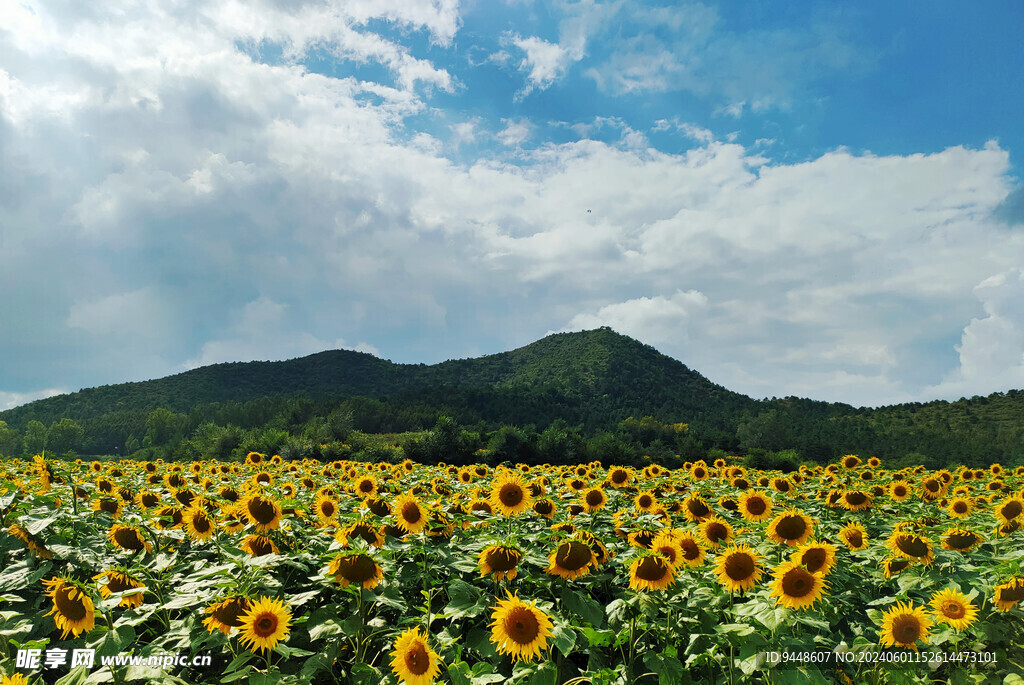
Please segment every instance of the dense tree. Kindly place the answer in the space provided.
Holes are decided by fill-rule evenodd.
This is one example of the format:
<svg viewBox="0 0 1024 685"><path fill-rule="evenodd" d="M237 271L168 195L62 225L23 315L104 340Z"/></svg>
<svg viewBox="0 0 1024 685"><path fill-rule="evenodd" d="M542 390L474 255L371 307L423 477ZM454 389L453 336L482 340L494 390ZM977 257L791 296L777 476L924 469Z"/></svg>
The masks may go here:
<svg viewBox="0 0 1024 685"><path fill-rule="evenodd" d="M21 437L15 429L9 427L5 421L0 421L0 456L9 457L16 456L22 452L22 442Z"/></svg>
<svg viewBox="0 0 1024 685"><path fill-rule="evenodd" d="M26 426L23 441L24 449L27 454L32 455L40 454L45 450L47 443L47 428L41 421L35 420L30 420Z"/></svg>
<svg viewBox="0 0 1024 685"><path fill-rule="evenodd" d="M69 452L80 450L84 441L85 435L84 428L75 420L68 418L62 418L51 425L47 433L46 444L50 451L58 455L64 455Z"/></svg>

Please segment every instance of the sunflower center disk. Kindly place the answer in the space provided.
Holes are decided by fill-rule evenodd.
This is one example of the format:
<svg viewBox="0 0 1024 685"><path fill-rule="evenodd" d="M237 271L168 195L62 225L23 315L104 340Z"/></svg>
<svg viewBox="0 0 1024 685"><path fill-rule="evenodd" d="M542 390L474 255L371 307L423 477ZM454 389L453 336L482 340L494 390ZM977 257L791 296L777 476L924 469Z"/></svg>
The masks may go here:
<svg viewBox="0 0 1024 685"><path fill-rule="evenodd" d="M496 572L506 572L516 567L520 560L519 553L513 550L501 549L497 549L488 553L486 560L489 567Z"/></svg>
<svg viewBox="0 0 1024 685"><path fill-rule="evenodd" d="M754 515L760 515L764 513L766 509L766 502L758 498L752 498L747 501L746 508L748 512Z"/></svg>
<svg viewBox="0 0 1024 685"><path fill-rule="evenodd" d="M571 541L571 542L560 545L556 555L556 563L561 568L570 571L576 571L581 569L588 565L592 558L593 554L591 549L586 545L577 541Z"/></svg>
<svg viewBox="0 0 1024 685"><path fill-rule="evenodd" d="M401 513L402 517L406 522L414 524L420 521L422 517L422 514L418 506L414 503L410 502L404 506Z"/></svg>
<svg viewBox="0 0 1024 685"><path fill-rule="evenodd" d="M591 506L596 506L602 504L604 500L603 494L597 491L591 491L586 496L586 503Z"/></svg>
<svg viewBox="0 0 1024 685"><path fill-rule="evenodd" d="M75 599L71 599L72 588L61 588L56 594L55 599L55 603L61 615L71 622L76 622L80 621L86 617L88 612L80 597Z"/></svg>
<svg viewBox="0 0 1024 685"><path fill-rule="evenodd" d="M364 555L360 554L353 557L348 557L341 560L339 566L338 573L347 580L352 583L363 583L375 577L376 573L376 566L372 559Z"/></svg>
<svg viewBox="0 0 1024 685"><path fill-rule="evenodd" d="M683 551L684 558L691 561L697 559L700 555L700 549L696 542L692 540L684 540L680 545Z"/></svg>
<svg viewBox="0 0 1024 685"><path fill-rule="evenodd" d="M1000 511L1004 518L1009 519L1013 519L1020 515L1022 511L1022 507L1020 503L1016 501L1011 501L1002 507Z"/></svg>
<svg viewBox="0 0 1024 685"><path fill-rule="evenodd" d="M920 538L916 536L900 536L897 540L897 547L906 554L913 557L922 557L927 556L929 552L927 544Z"/></svg>
<svg viewBox="0 0 1024 685"><path fill-rule="evenodd" d="M143 542L135 530L122 528L115 531L114 538L118 545L125 549L134 551L142 548Z"/></svg>
<svg viewBox="0 0 1024 685"><path fill-rule="evenodd" d="M728 538L728 532L724 525L717 523L713 523L708 525L705 531L706 536L709 541L713 543L718 543Z"/></svg>
<svg viewBox="0 0 1024 685"><path fill-rule="evenodd" d="M725 570L727 575L734 581L741 581L750 578L754 571L754 564L753 560L748 554L730 554L725 563Z"/></svg>
<svg viewBox="0 0 1024 685"><path fill-rule="evenodd" d="M947 618L954 619L958 619L963 618L966 612L965 607L958 602L952 601L948 601L942 605L942 612Z"/></svg>
<svg viewBox="0 0 1024 685"><path fill-rule="evenodd" d="M919 637L921 632L921 628L917 619L913 616L902 616L896 619L893 631L894 635L898 635L900 639L899 641L905 644L910 644L916 642Z"/></svg>
<svg viewBox="0 0 1024 685"><path fill-rule="evenodd" d="M822 569L825 564L826 560L825 550L819 548L815 548L804 552L801 558L801 563L805 566L809 572L814 573Z"/></svg>
<svg viewBox="0 0 1024 685"><path fill-rule="evenodd" d="M787 540L795 540L800 538L806 530L806 524L802 518L797 516L786 516L780 520L776 530L780 537Z"/></svg>
<svg viewBox="0 0 1024 685"><path fill-rule="evenodd" d="M852 505L859 505L864 503L868 500L865 494L861 492L852 492L847 494L847 502Z"/></svg>
<svg viewBox="0 0 1024 685"><path fill-rule="evenodd" d="M248 606L243 606L238 600L232 600L212 611L213 617L222 624L232 627L241 627L240 616L248 610Z"/></svg>
<svg viewBox="0 0 1024 685"><path fill-rule="evenodd" d="M248 505L248 510L253 519L260 524L269 524L274 520L276 513L273 503L268 500L260 497L255 497Z"/></svg>
<svg viewBox="0 0 1024 685"><path fill-rule="evenodd" d="M668 572L668 565L658 557L652 556L644 558L640 563L637 569L636 576L641 579L647 581L659 581L663 579Z"/></svg>
<svg viewBox="0 0 1024 685"><path fill-rule="evenodd" d="M512 610L506 620L505 625L506 632L513 641L520 645L528 645L538 638L539 632L539 625L536 617L529 608L518 607Z"/></svg>
<svg viewBox="0 0 1024 685"><path fill-rule="evenodd" d="M502 486L499 492L499 500L507 507L514 507L520 504L524 497L524 493L521 487L515 484L507 484Z"/></svg>
<svg viewBox="0 0 1024 685"><path fill-rule="evenodd" d="M814 586L813 577L805 571L801 569L793 569L783 577L782 589L786 595L790 597L801 598L812 592Z"/></svg>
<svg viewBox="0 0 1024 685"><path fill-rule="evenodd" d="M429 655L426 646L422 643L417 641L408 648L404 657L406 667L413 675L420 676L424 674L429 670L430 664Z"/></svg>
<svg viewBox="0 0 1024 685"><path fill-rule="evenodd" d="M701 502L699 501L692 501L687 504L689 512L697 517L704 517L711 513L710 509Z"/></svg>
<svg viewBox="0 0 1024 685"><path fill-rule="evenodd" d="M254 624L254 632L260 637L265 638L271 636L276 632L277 624L277 618L273 615L262 615Z"/></svg>

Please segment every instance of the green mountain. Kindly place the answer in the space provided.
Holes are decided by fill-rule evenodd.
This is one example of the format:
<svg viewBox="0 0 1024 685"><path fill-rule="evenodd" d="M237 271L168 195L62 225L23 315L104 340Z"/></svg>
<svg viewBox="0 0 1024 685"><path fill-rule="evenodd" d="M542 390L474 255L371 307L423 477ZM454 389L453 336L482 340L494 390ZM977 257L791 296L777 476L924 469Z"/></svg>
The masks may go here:
<svg viewBox="0 0 1024 685"><path fill-rule="evenodd" d="M341 408L352 417L355 428L369 432L393 432L431 428L440 415L451 416L462 425L492 431L503 425L534 426L539 432L557 418L588 433L617 430L625 418L651 416L665 423L686 422L690 427L687 449L772 450L794 449L804 458L823 460L850 452L897 459L913 453L922 460L1017 463L1024 460L1024 392L1014 391L952 402L898 405L873 409L794 398L756 400L716 385L685 365L633 339L605 328L577 333L554 334L519 349L472 359L451 360L433 365L392 363L360 352L335 350L286 361L217 364L154 380L99 387L37 401L0 413L12 430L24 432L33 419L49 426L67 416L85 427L84 453L118 453L131 435L140 440L154 428L146 420L158 407L178 415L178 431L188 438L203 424L233 425L248 429L271 426L288 432Z"/></svg>

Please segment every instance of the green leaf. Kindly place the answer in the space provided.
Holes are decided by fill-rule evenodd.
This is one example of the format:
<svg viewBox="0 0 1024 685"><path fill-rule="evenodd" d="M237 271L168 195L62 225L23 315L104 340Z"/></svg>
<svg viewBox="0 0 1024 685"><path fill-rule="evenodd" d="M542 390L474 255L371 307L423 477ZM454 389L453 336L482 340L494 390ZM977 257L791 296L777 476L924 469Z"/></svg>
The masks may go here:
<svg viewBox="0 0 1024 685"><path fill-rule="evenodd" d="M471 670L469 665L462 660L447 666L447 671L451 680L454 685L471 685Z"/></svg>
<svg viewBox="0 0 1024 685"><path fill-rule="evenodd" d="M66 675L56 681L54 685L84 685L88 679L89 673L88 669L84 666L77 666Z"/></svg>
<svg viewBox="0 0 1024 685"><path fill-rule="evenodd" d="M556 623L553 628L551 639L552 644L556 647L563 656L568 656L575 645L576 639L576 633L570 628L560 623Z"/></svg>
<svg viewBox="0 0 1024 685"><path fill-rule="evenodd" d="M580 629L586 637L590 647L604 647L611 644L615 635L614 631L610 630L597 630L588 626L583 626Z"/></svg>
<svg viewBox="0 0 1024 685"><path fill-rule="evenodd" d="M562 593L562 601L564 608L579 617L598 628L604 623L604 612L600 604L588 596L581 593L570 590L566 586Z"/></svg>
<svg viewBox="0 0 1024 685"><path fill-rule="evenodd" d="M684 672L683 664L676 658L663 653L649 652L644 655L643 662L653 672L657 674L659 679L659 685L677 685L682 683Z"/></svg>
<svg viewBox="0 0 1024 685"><path fill-rule="evenodd" d="M317 640L328 636L339 635L343 633L341 626L336 622L331 620L327 620L318 623L308 630L311 640Z"/></svg>
<svg viewBox="0 0 1024 685"><path fill-rule="evenodd" d="M455 619L465 617L475 617L484 612L492 604L489 596L482 595L477 589L460 580L454 580L449 586L448 592L450 600L444 611L448 618Z"/></svg>

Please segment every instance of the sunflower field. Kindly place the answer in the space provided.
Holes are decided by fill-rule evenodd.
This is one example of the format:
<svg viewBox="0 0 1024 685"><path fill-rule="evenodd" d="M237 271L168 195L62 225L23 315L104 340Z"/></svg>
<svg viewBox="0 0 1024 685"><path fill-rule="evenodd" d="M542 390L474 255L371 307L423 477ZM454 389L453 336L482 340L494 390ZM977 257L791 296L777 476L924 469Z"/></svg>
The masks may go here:
<svg viewBox="0 0 1024 685"><path fill-rule="evenodd" d="M888 470L876 459L847 455L837 463L788 473L755 471L725 459L669 470L653 464L641 470L596 464L503 467L301 461L250 453L243 462L5 461L0 467L0 669L3 683L384 683L482 685L490 683L598 684L667 683L1024 683L1024 531L1024 469ZM172 668L110 658L179 655ZM73 665L63 655L90 649L96 663Z"/></svg>

